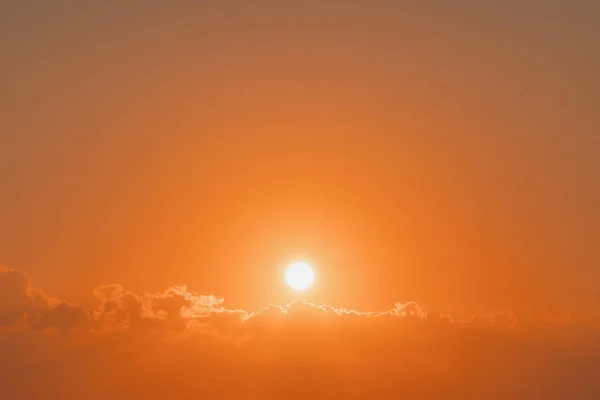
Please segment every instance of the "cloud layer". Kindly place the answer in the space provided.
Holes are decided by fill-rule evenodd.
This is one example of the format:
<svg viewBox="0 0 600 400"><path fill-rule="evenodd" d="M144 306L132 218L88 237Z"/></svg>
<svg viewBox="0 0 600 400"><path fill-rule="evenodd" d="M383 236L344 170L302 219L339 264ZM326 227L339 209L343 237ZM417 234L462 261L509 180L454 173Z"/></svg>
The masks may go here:
<svg viewBox="0 0 600 400"><path fill-rule="evenodd" d="M400 303L380 312L362 312L298 301L285 305L271 305L255 312L227 309L222 298L194 293L183 286L170 288L160 293L141 295L129 292L119 285L100 286L93 291L99 305L90 311L52 298L33 287L19 271L2 269L0 273L0 366L0 386L10 399L50 398L71 399L113 399L185 397L239 399L318 398L526 399L600 398L600 332L597 321L569 323L521 321L509 309L461 320L437 310L427 309L414 302Z"/></svg>

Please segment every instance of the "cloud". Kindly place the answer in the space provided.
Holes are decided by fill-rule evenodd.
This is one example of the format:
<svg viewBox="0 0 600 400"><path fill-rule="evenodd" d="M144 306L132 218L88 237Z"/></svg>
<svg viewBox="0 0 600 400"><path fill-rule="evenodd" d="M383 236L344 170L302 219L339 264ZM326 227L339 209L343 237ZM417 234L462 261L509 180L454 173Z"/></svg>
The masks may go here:
<svg viewBox="0 0 600 400"><path fill-rule="evenodd" d="M91 313L92 321L92 327L95 331L106 332L130 329L136 331L162 332L167 331L186 331L194 320L224 311L221 305L224 300L213 296L200 295L188 291L186 286L174 286L161 293L138 295L125 290L121 285L112 284L98 287L94 291L95 297L100 301L100 305Z"/></svg>
<svg viewBox="0 0 600 400"><path fill-rule="evenodd" d="M7 326L12 325L23 319L30 319L35 318L46 312L54 301L40 291L32 287L29 281L23 274L18 271L4 267L0 267L0 326Z"/></svg>
<svg viewBox="0 0 600 400"><path fill-rule="evenodd" d="M69 330L77 326L84 328L87 326L87 315L81 308L72 306L66 302L55 299L47 295L38 289L34 288L26 277L19 271L0 266L0 327L11 327L15 326L38 329L50 329L55 328L61 331Z"/></svg>
<svg viewBox="0 0 600 400"><path fill-rule="evenodd" d="M59 304L52 307L39 317L31 326L35 329L50 329L54 328L63 332L71 330L77 327L84 329L88 328L88 316L83 309L71 305L65 302L60 302Z"/></svg>
<svg viewBox="0 0 600 400"><path fill-rule="evenodd" d="M596 399L600 394L600 335L596 320L576 323L522 321L511 310L499 310L461 321L442 311L424 307L416 302L396 303L387 310L364 312L298 301L283 305L270 305L254 312L226 308L223 298L195 293L184 286L178 286L156 293L135 294L118 285L105 285L94 289L97 306L89 312L68 303L53 300L34 289L23 275L13 270L0 271L1 307L4 323L29 328L0 331L0 386L5 396L12 399L55 398L66 399L197 398L226 399L374 398L449 399L561 399L565 398Z"/></svg>

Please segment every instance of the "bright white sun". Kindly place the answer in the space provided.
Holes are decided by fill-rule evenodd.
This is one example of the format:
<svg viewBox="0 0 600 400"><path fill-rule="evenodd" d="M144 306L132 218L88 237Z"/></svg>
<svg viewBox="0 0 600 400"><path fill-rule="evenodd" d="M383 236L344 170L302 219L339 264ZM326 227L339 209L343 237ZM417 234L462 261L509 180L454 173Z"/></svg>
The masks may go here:
<svg viewBox="0 0 600 400"><path fill-rule="evenodd" d="M285 279L287 284L292 288L296 290L305 290L309 288L313 284L314 280L314 273L310 265L304 262L294 262L288 266L285 275Z"/></svg>

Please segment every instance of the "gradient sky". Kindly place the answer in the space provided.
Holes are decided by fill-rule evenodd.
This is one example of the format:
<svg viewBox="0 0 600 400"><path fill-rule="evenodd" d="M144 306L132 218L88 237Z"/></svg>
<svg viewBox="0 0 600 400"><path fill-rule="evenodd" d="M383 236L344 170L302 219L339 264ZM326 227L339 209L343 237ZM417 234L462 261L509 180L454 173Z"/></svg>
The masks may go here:
<svg viewBox="0 0 600 400"><path fill-rule="evenodd" d="M318 281L310 300L361 310L380 309L396 301L412 300L445 310L472 312L508 307L520 314L596 315L600 309L600 23L600 3L593 1L238 1L101 1L2 1L0 7L0 263L24 272L39 287L60 298L86 305L95 286L117 282L138 293L157 291L174 284L186 284L195 291L226 297L229 307L251 309L295 298L281 282L281 266L293 257L314 263Z"/></svg>

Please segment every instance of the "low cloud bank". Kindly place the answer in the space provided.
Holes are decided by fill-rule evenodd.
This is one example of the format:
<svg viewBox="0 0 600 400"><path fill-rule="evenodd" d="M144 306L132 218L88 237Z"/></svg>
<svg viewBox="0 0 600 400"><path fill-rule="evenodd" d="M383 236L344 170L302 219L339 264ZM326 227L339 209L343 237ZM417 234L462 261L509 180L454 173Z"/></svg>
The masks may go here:
<svg viewBox="0 0 600 400"><path fill-rule="evenodd" d="M253 312L226 308L222 298L194 293L184 286L172 287L160 293L139 295L128 291L119 285L104 285L93 290L99 304L90 311L50 297L38 290L17 270L1 269L0 277L0 389L11 399L57 398L70 399L194 398L255 399L305 398L518 399L598 399L600 394L600 333L597 320L574 323L543 321L521 321L511 310L500 310L461 321L442 311L426 308L414 302L400 303L379 312L363 312L299 301L284 305L271 305Z"/></svg>

